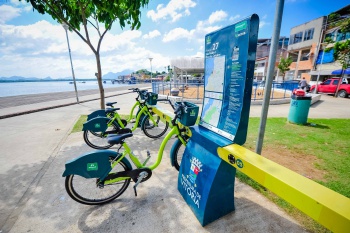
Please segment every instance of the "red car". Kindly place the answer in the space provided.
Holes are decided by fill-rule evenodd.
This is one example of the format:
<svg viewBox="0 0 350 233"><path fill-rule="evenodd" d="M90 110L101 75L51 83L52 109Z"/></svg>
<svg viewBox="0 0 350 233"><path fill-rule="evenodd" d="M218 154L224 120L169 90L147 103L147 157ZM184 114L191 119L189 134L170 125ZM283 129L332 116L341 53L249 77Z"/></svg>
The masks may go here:
<svg viewBox="0 0 350 233"><path fill-rule="evenodd" d="M335 94L340 78L333 78L335 77L328 79L322 83L318 84L317 88L317 92L331 94ZM350 78L346 79L343 79L343 82L339 85L338 96L339 97L345 98L349 96L350 94ZM310 92L315 93L315 91L316 85L313 85L310 90Z"/></svg>

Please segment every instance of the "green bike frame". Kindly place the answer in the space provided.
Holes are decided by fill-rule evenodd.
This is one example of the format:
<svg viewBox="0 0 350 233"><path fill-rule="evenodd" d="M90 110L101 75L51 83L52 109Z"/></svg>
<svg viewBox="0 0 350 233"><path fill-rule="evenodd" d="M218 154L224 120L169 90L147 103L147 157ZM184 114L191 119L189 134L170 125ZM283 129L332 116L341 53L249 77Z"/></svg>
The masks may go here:
<svg viewBox="0 0 350 233"><path fill-rule="evenodd" d="M138 101L136 101L136 102L133 106L130 112L129 118L127 119L126 120L128 124L134 117L133 118L133 114L136 107L137 107L141 108L136 117L136 120L134 125L131 131L133 131L138 128L136 127L139 125L141 116L144 114L146 115L147 114L154 125L157 125L156 121L154 120L153 116L150 112L148 107L146 104L142 104ZM119 116L118 112L114 112L114 117L108 123L108 127L112 126L113 121L117 121L121 128L125 128L124 124L122 123L120 115Z"/></svg>
<svg viewBox="0 0 350 233"><path fill-rule="evenodd" d="M119 163L127 154L133 163L137 168L144 168L146 167L152 170L156 169L159 165L162 160L163 156L164 149L170 139L175 135L177 135L177 137L185 147L187 143L182 135L183 131L189 138L191 131L187 126L183 126L178 120L174 126L172 123L172 114L167 114L163 111L156 107L153 107L151 111L158 115L163 122L168 122L171 129L169 133L165 137L160 145L158 153L157 159L154 164L150 165L151 166L146 166L147 160L142 164L139 159L135 156L130 148L126 142L121 143L124 151L120 157L114 162L113 161L112 167ZM130 177L118 177L118 178L110 180L105 181L105 184L110 184L121 181L121 180L130 179Z"/></svg>
<svg viewBox="0 0 350 233"><path fill-rule="evenodd" d="M164 150L165 147L170 139L175 135L177 135L179 140L184 144L182 145L186 145L186 141L181 135L180 127L181 129L181 127L178 122L177 122L175 126L172 125L170 120L170 125L171 129L170 131L165 137L161 143L158 153L157 159L153 165L147 166L146 165L147 160L143 163L141 163L139 159L134 155L131 149L127 144L126 142L122 142L122 146L124 149L124 151L120 157L114 162L113 161L112 167L116 165L120 161L127 155L129 155L129 157L133 163L137 168L144 168L146 167L152 170L156 169L159 165L161 163ZM110 180L105 181L105 184L110 184L121 181L121 180L130 179L130 177L118 177L118 178ZM160 119L166 119L164 118L166 117L162 118Z"/></svg>

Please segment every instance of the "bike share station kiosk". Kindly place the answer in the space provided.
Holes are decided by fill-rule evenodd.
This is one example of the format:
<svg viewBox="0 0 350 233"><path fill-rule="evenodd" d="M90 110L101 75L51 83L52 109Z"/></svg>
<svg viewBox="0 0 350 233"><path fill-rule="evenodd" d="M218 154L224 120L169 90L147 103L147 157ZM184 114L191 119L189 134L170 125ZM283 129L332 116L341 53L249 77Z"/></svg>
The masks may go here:
<svg viewBox="0 0 350 233"><path fill-rule="evenodd" d="M349 232L350 226L350 199L309 179L241 146L245 143L249 116L258 35L259 19L257 15L253 15L237 23L206 35L205 40L205 87L202 111L199 125L190 127L192 135L187 144L181 163L178 180L178 190L201 224L204 226L235 210L234 197L234 185L236 169L240 171L297 208L333 232Z"/></svg>
<svg viewBox="0 0 350 233"><path fill-rule="evenodd" d="M199 125L191 127L192 135L186 147L181 163L178 181L178 189L186 202L202 225L206 225L235 210L234 199L234 185L236 169L219 157L217 152L218 148L233 144L243 145L246 139L249 116L256 50L258 36L259 18L254 13L252 16L237 23L206 35L205 40L205 89L202 111ZM239 166L244 166L242 162L238 160L234 162Z"/></svg>

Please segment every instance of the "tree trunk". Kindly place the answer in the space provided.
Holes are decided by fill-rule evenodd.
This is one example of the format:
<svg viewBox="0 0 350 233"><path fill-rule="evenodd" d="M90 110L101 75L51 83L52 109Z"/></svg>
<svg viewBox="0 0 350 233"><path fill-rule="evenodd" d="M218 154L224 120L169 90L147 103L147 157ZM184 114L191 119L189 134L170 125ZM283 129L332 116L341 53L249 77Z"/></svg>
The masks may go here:
<svg viewBox="0 0 350 233"><path fill-rule="evenodd" d="M339 88L344 77L344 75L345 71L343 67L342 68L341 77L336 88L336 91L334 97L338 97L338 94Z"/></svg>
<svg viewBox="0 0 350 233"><path fill-rule="evenodd" d="M97 78L100 94L100 107L101 109L105 109L105 98L103 85L102 80L102 71L101 67L100 56L98 52L97 54L95 54L97 66Z"/></svg>

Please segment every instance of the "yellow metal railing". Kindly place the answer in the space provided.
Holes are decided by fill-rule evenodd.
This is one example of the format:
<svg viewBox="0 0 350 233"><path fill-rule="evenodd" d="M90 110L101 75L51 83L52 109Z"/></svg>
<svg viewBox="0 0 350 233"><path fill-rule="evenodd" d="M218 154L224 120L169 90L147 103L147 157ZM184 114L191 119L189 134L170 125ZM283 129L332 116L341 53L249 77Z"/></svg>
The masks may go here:
<svg viewBox="0 0 350 233"><path fill-rule="evenodd" d="M254 180L291 204L327 228L334 232L350 232L350 199L319 184L286 168L263 157L239 145L234 144L222 148L218 148L218 156Z"/></svg>

